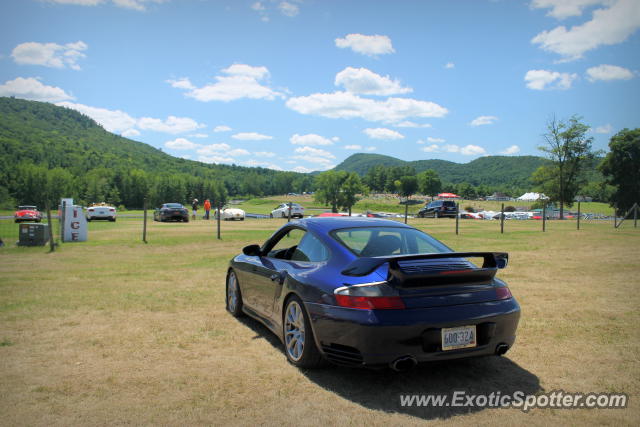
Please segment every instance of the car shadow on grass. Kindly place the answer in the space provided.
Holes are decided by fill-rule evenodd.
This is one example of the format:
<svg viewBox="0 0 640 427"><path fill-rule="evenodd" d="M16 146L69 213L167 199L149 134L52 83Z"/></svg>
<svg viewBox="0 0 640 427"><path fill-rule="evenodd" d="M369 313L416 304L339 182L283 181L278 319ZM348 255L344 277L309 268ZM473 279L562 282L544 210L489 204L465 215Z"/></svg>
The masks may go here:
<svg viewBox="0 0 640 427"><path fill-rule="evenodd" d="M302 374L321 387L345 399L369 409L393 413L405 414L427 420L448 418L483 411L489 407L475 405L471 406L402 406L401 396L421 395L446 395L449 402L453 399L454 392L463 392L466 397L460 398L459 402L466 403L469 396L475 396L473 403L479 395L491 396L513 396L517 392L523 392L523 397L543 391L537 376L518 365L507 357L492 356L421 364L406 373L400 373L387 369L375 370L343 367L330 364L320 369L308 370L299 370ZM244 316L240 321L256 333L255 339L264 339L279 351L284 352L284 346L275 335L259 322Z"/></svg>

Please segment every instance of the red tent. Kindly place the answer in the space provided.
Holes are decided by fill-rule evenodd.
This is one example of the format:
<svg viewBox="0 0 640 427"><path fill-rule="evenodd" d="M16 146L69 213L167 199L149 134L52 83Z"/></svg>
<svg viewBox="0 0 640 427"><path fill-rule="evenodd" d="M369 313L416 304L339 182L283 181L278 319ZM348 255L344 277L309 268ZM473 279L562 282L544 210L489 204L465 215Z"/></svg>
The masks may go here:
<svg viewBox="0 0 640 427"><path fill-rule="evenodd" d="M453 193L440 193L436 196L439 198L458 198L461 197Z"/></svg>

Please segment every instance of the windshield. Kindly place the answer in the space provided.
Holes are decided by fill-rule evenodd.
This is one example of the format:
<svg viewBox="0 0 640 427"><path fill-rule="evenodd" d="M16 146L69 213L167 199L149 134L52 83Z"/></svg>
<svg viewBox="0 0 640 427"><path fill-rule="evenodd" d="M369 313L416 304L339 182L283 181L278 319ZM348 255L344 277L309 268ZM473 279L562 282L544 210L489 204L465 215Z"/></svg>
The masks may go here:
<svg viewBox="0 0 640 427"><path fill-rule="evenodd" d="M36 206L20 206L19 205L18 210L36 210Z"/></svg>
<svg viewBox="0 0 640 427"><path fill-rule="evenodd" d="M164 205L164 207L169 208L183 208L183 205L178 203L168 203Z"/></svg>
<svg viewBox="0 0 640 427"><path fill-rule="evenodd" d="M418 230L412 228L396 227L364 227L360 228L350 228L337 230L332 233L335 239L345 246L357 256L366 257L397 255L419 254L440 253L451 252L452 250L440 242L426 234Z"/></svg>

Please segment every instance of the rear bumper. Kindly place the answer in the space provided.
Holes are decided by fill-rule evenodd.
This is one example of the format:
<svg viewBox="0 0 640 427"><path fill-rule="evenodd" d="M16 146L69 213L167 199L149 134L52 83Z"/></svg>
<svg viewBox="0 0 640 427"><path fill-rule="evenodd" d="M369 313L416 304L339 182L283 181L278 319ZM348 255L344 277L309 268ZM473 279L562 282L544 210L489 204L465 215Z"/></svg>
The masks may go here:
<svg viewBox="0 0 640 427"><path fill-rule="evenodd" d="M365 366L385 365L400 357L411 356L420 362L454 359L495 354L498 344L506 344L509 348L514 344L516 331L520 315L520 307L513 297L506 300L441 307L395 310L367 310L351 309L321 304L305 303L312 322L317 346L327 359L336 363ZM464 349L442 351L440 333L442 328L476 324L478 347Z"/></svg>

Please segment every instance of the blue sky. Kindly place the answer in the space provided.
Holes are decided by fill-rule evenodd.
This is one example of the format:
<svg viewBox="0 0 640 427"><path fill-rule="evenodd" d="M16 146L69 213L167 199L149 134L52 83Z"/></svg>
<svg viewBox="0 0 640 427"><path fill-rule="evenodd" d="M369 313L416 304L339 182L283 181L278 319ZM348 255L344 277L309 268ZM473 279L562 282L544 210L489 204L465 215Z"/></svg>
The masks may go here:
<svg viewBox="0 0 640 427"><path fill-rule="evenodd" d="M578 114L591 128L595 149L606 149L609 138L623 128L640 127L640 0L532 0L528 1L452 0L355 1L343 0L8 0L0 3L0 96L13 96L65 105L91 116L110 131L159 148L172 155L207 162L257 166L305 172L331 168L355 152L372 152L410 160L438 158L464 163L485 155L538 155L546 123L553 114L562 119Z"/></svg>

